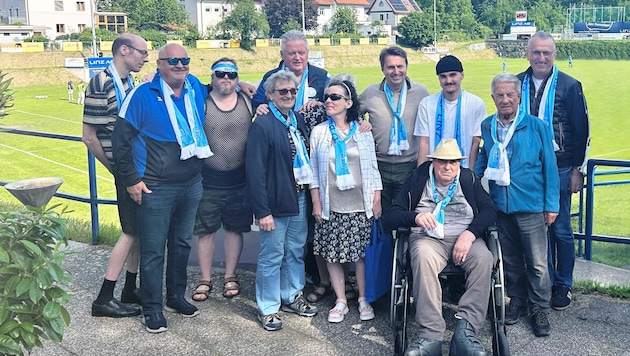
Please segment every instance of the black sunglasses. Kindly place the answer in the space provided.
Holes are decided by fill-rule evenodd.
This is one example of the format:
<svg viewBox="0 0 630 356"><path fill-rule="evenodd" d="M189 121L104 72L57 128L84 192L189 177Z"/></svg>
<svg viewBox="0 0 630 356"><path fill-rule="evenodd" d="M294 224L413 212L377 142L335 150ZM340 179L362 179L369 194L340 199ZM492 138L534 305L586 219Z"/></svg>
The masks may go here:
<svg viewBox="0 0 630 356"><path fill-rule="evenodd" d="M148 51L146 50L141 50L130 45L124 45L127 47L140 53L143 57L147 57L148 55Z"/></svg>
<svg viewBox="0 0 630 356"><path fill-rule="evenodd" d="M158 60L165 60L167 61L169 65L176 66L181 60L182 65L187 65L189 64L191 59L188 57L177 58L175 57L170 57L168 58L158 58Z"/></svg>
<svg viewBox="0 0 630 356"><path fill-rule="evenodd" d="M230 79L234 79L239 75L237 74L239 73L235 72L216 71L214 73L217 78L225 78L226 76Z"/></svg>
<svg viewBox="0 0 630 356"><path fill-rule="evenodd" d="M340 94L332 93L334 94L325 94L324 97L324 101L325 101L330 98L333 101L337 101L342 99L346 99L347 100L348 98Z"/></svg>
<svg viewBox="0 0 630 356"><path fill-rule="evenodd" d="M289 93L293 94L291 95L295 95L297 94L297 90L296 88L292 88L290 89L275 89L273 90L277 92L281 95L286 95Z"/></svg>

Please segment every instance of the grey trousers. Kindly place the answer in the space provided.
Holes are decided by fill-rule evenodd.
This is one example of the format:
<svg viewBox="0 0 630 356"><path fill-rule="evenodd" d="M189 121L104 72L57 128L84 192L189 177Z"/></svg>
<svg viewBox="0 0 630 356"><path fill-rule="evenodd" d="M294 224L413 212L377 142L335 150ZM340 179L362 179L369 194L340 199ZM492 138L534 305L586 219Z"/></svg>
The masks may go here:
<svg viewBox="0 0 630 356"><path fill-rule="evenodd" d="M409 243L410 254L413 277L413 293L416 304L416 320L420 326L419 336L437 340L443 340L443 334L446 329L446 324L442 316L442 290L439 280L438 275L452 258L452 250L457 237L447 237L441 240L430 237L411 237ZM479 238L473 242L464 262L461 266L466 273L466 290L459 301L457 317L467 320L477 333L482 327L487 314L491 283L490 279L493 261L492 255L483 239Z"/></svg>

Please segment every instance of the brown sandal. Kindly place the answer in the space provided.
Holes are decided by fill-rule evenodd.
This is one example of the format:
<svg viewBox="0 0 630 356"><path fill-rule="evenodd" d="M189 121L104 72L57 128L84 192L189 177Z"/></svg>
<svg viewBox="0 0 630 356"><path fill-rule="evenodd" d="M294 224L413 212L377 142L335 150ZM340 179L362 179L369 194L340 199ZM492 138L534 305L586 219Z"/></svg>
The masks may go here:
<svg viewBox="0 0 630 356"><path fill-rule="evenodd" d="M312 303L318 302L326 296L331 294L332 292L330 284L319 283L314 289L307 297L307 300Z"/></svg>
<svg viewBox="0 0 630 356"><path fill-rule="evenodd" d="M212 285L211 281L207 280L200 280L197 284L194 291L193 295L191 297L192 300L198 302L202 302L207 300L210 296L210 294L212 290ZM206 290L201 290L199 289L203 286L207 286L209 288Z"/></svg>
<svg viewBox="0 0 630 356"><path fill-rule="evenodd" d="M231 298L236 296L240 294L240 289L239 280L237 276L233 277L229 277L224 279L224 285L223 296L226 298ZM228 285L229 283L233 283L233 285L229 286ZM235 291L234 295L230 292L232 292Z"/></svg>

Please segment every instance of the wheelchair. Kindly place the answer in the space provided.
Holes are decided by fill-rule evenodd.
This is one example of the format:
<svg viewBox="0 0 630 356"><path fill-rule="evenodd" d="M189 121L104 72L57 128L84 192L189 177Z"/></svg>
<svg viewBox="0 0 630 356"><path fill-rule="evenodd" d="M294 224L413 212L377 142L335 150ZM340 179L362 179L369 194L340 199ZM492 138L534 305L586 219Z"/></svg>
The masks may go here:
<svg viewBox="0 0 630 356"><path fill-rule="evenodd" d="M392 276L390 320L394 331L395 340L394 350L396 355L402 355L407 347L409 342L407 329L408 323L412 320L415 309L413 305L412 271L410 263L408 243L410 231L408 228L399 228L394 234L394 252ZM504 276L501 250L496 227L492 226L487 230L484 238L487 246L493 257L493 266L491 276L491 289L488 314L492 328L492 351L494 356L509 356L510 352L506 334L505 317L505 293ZM452 277L463 278L465 273L463 269L449 262L439 275L443 291L449 278L455 279Z"/></svg>

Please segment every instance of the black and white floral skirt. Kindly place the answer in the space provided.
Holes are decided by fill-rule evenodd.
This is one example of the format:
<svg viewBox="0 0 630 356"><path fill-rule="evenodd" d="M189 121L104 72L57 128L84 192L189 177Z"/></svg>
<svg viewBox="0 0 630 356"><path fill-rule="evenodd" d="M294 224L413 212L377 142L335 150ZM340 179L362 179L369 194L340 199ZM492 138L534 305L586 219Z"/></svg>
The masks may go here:
<svg viewBox="0 0 630 356"><path fill-rule="evenodd" d="M365 248L369 245L371 238L372 218L367 218L365 212L347 213L338 213L330 211L329 220L324 220L322 224L315 224L313 249L315 254L320 256L329 263L342 263L355 262L365 257Z"/></svg>

